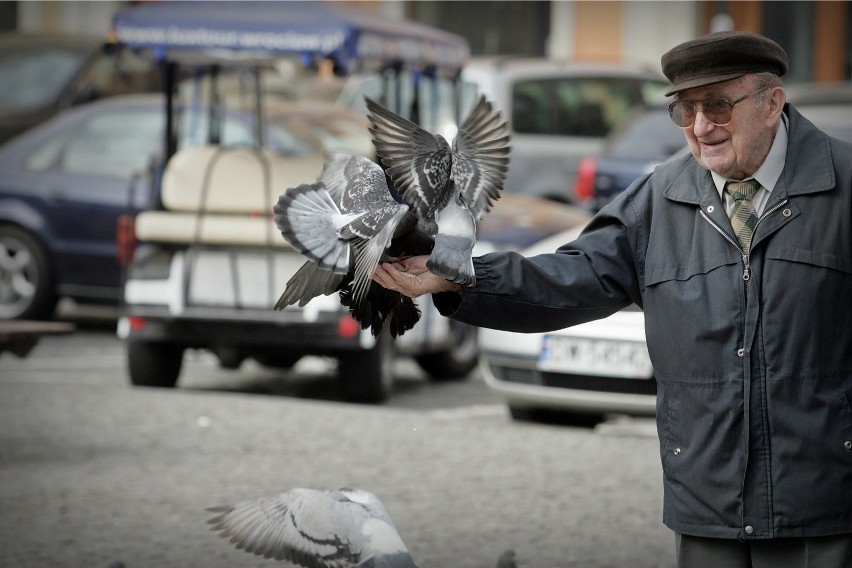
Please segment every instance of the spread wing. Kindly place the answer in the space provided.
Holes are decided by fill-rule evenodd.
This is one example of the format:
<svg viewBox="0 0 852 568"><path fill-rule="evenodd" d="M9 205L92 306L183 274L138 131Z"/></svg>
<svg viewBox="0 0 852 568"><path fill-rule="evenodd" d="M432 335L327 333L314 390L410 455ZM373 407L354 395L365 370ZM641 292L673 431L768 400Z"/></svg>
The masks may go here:
<svg viewBox="0 0 852 568"><path fill-rule="evenodd" d="M323 491L297 488L273 496L207 509L218 515L208 520L209 527L238 548L264 557L285 560L310 568L352 568L375 559L377 565L415 566L391 518L377 497L363 490Z"/></svg>
<svg viewBox="0 0 852 568"><path fill-rule="evenodd" d="M289 561L310 568L355 568L361 557L365 544L362 529L369 512L364 507L345 498L341 500L333 498L331 493L305 489L293 489L276 495L207 509L219 514L208 521L212 530L218 532L221 537L226 538L238 548L263 557Z"/></svg>
<svg viewBox="0 0 852 568"><path fill-rule="evenodd" d="M390 244L396 229L408 209L408 205L398 204L366 215L359 219L359 224L373 233L370 238L355 239L352 244L355 260L355 271L353 281L353 298L356 303L363 299L369 288L374 270L378 265L385 250Z"/></svg>
<svg viewBox="0 0 852 568"><path fill-rule="evenodd" d="M462 124L453 143L453 153L452 177L464 200L476 219L480 219L490 208L495 200L499 199L499 193L502 188L508 167L510 150L508 125L499 112L494 110L490 102L483 96Z"/></svg>
<svg viewBox="0 0 852 568"><path fill-rule="evenodd" d="M384 173L379 165L363 156L344 154L332 154L327 159L327 164L321 177L321 181L334 187L342 186L339 193L339 205L341 212L358 215L340 230L340 238L350 242L354 252L355 266L353 281L353 297L356 304L363 299L372 281L372 273L392 239L395 231L408 209L408 205L397 203L390 194Z"/></svg>
<svg viewBox="0 0 852 568"><path fill-rule="evenodd" d="M416 124L383 107L367 97L368 117L371 124L370 130L377 153L405 202L411 206L420 217L430 216L436 210L444 206L449 198L447 188L451 165L451 148L443 137L430 133Z"/></svg>

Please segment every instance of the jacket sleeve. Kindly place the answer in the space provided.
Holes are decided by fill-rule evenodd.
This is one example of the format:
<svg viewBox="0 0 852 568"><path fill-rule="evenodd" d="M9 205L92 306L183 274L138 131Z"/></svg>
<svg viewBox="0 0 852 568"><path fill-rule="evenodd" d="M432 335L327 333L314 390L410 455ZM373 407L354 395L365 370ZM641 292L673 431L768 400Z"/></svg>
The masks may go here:
<svg viewBox="0 0 852 568"><path fill-rule="evenodd" d="M539 332L555 330L608 316L633 303L642 306L637 265L640 224L633 193L629 189L599 213L576 240L561 246L556 252L528 258L513 252L493 253L474 258L476 284L458 293L437 294L432 299L442 314L476 326L519 332ZM647 177L630 187L635 191Z"/></svg>

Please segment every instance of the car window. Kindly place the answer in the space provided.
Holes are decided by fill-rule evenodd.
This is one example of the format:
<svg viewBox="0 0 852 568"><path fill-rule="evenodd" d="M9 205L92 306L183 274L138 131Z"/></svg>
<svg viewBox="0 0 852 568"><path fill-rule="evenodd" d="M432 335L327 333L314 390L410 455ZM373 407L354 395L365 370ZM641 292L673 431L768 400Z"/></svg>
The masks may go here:
<svg viewBox="0 0 852 568"><path fill-rule="evenodd" d="M257 147L254 120L247 114L226 112L222 121L222 127L220 145L226 147ZM206 109L189 108L181 114L180 133L178 148L195 147L206 144L208 133L209 115ZM284 155L296 156L309 155L316 152L310 144L278 125L268 124L265 129L265 147Z"/></svg>
<svg viewBox="0 0 852 568"><path fill-rule="evenodd" d="M159 90L158 70L154 63L135 54L127 49L116 51L100 52L83 72L73 87L76 97L80 97L84 100L130 93L147 92L154 92Z"/></svg>
<svg viewBox="0 0 852 568"><path fill-rule="evenodd" d="M664 87L665 83L624 78L598 77L573 78L551 78L519 81L514 84L512 90L512 120L514 130L519 133L593 137L602 137L638 103L645 103Z"/></svg>
<svg viewBox="0 0 852 568"><path fill-rule="evenodd" d="M61 135L52 138L44 144L39 147L25 159L25 165L26 169L34 171L46 171L55 165L66 143L68 135Z"/></svg>
<svg viewBox="0 0 852 568"><path fill-rule="evenodd" d="M142 110L135 112L131 111L117 112L104 111L87 122L70 139L59 165L60 169L70 173L127 177L144 170L150 165L152 158L160 153L164 120L162 113Z"/></svg>
<svg viewBox="0 0 852 568"><path fill-rule="evenodd" d="M22 108L35 108L48 104L59 96L65 86L84 64L88 56L86 52L43 46L14 48L0 51L0 77L4 77L0 84L0 106Z"/></svg>

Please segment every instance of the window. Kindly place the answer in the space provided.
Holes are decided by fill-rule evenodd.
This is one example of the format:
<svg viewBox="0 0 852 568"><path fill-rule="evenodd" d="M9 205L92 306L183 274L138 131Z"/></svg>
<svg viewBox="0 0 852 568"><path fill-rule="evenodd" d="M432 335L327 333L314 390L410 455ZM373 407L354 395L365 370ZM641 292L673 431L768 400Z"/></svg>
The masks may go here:
<svg viewBox="0 0 852 568"><path fill-rule="evenodd" d="M4 77L0 85L0 106L16 108L36 108L48 104L58 97L67 84L83 65L90 53L55 47L35 47L33 48L12 48L4 52L0 52L0 77Z"/></svg>
<svg viewBox="0 0 852 568"><path fill-rule="evenodd" d="M512 91L512 116L513 128L517 133L589 137L605 137L614 125L626 116L637 103L646 103L652 95L662 90L664 83L623 78L589 77L575 78L540 79L516 82Z"/></svg>
<svg viewBox="0 0 852 568"><path fill-rule="evenodd" d="M160 153L164 120L161 113L146 111L111 113L107 111L94 117L80 129L70 141L60 163L60 168L65 171L78 174L111 176L128 178L133 174L147 169L153 157Z"/></svg>

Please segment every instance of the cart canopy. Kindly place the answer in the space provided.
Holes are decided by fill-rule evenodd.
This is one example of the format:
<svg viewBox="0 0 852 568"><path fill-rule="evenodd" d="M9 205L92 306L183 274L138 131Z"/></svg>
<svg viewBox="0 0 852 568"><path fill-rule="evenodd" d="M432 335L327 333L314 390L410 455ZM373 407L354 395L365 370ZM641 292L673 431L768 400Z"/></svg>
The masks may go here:
<svg viewBox="0 0 852 568"><path fill-rule="evenodd" d="M341 74L357 71L370 62L383 66L398 64L454 74L466 63L470 53L467 41L462 37L414 22L390 18L378 12L333 2L317 1L223 1L169 1L137 5L118 11L114 18L114 33L116 41L138 51L147 51L157 59L183 62L260 60L289 55L332 59Z"/></svg>

